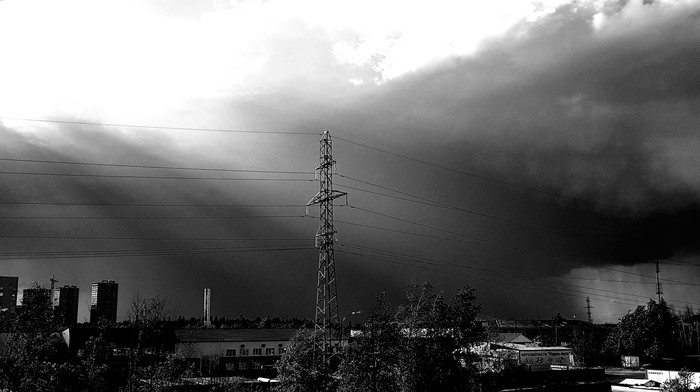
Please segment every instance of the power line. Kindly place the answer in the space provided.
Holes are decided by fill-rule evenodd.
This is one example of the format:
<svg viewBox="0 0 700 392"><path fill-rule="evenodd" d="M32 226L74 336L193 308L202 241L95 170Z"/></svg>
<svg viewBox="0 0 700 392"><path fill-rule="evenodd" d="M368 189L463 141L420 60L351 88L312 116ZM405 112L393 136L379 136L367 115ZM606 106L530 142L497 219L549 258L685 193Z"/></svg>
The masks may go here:
<svg viewBox="0 0 700 392"><path fill-rule="evenodd" d="M372 191L360 188L354 188L346 185L342 185L347 188L395 199L424 205L434 207L447 209L477 216L517 226L529 228L557 235L582 241L591 241L589 239L571 235L564 235L563 230L568 230L557 227L515 220L460 207L430 199L376 184L370 182L339 174L340 177L346 178L368 185L376 187L410 197L406 198L384 193ZM584 233L575 233L579 235ZM585 234L590 235L590 233Z"/></svg>
<svg viewBox="0 0 700 392"><path fill-rule="evenodd" d="M371 251L400 260L409 260L413 262L443 268L453 268L470 270L472 273L485 274L492 278L502 278L504 273L509 274L524 278L526 274L515 272L510 272L499 270L494 270L483 268L479 268L440 261L434 259L420 258L410 255L363 246L354 245L352 244L344 243L340 245ZM617 299L627 301L631 300L617 296L615 297L610 295L597 293L600 292L639 298L648 298L647 296L620 292L610 290L591 288L583 286L554 282L559 285L573 287L573 289L562 287L550 286L560 290L571 291L578 293L582 293L610 299ZM533 280L542 281L542 278L527 278ZM681 301L671 301L669 302L686 303ZM434 270L437 272L445 272L441 270ZM638 305L638 302L633 303Z"/></svg>
<svg viewBox="0 0 700 392"><path fill-rule="evenodd" d="M468 244L494 246L490 243L486 243L481 240L473 241L462 239L457 239L441 236L437 236L394 229L372 225L363 224L336 219L335 221L339 223L365 228L400 234L420 237L424 238L441 240ZM541 276L556 279L560 279L577 280L599 282L618 283L643 284L655 285L657 283L653 281L643 282L645 281L610 279L592 278L565 276L548 276L540 273ZM680 285L700 287L700 283L695 283L675 281L663 281L676 285ZM633 274L642 277L650 278L648 276L637 274ZM520 272L516 274L521 275L526 273ZM503 273L509 273L506 271L499 271ZM554 257L553 255L548 257Z"/></svg>
<svg viewBox="0 0 700 392"><path fill-rule="evenodd" d="M547 289L541 286L528 286L511 280L506 282L492 277L485 278L468 274L463 274L436 269L428 263L423 262L410 259L408 260L401 258L395 258L355 252L339 249L338 252L357 256L369 258L394 264L407 266L460 277L464 277L512 287L519 287L531 290L553 293L560 295L582 298L583 296L554 290ZM628 300L622 298L612 297L611 302L629 305L638 305L639 302Z"/></svg>
<svg viewBox="0 0 700 392"><path fill-rule="evenodd" d="M232 169L195 168L181 167L98 163L59 161L48 161L24 159L5 158L0 160L17 162L99 166L112 167L169 170L190 170L228 172L270 173L281 174L310 174L306 172L251 171ZM212 132L305 135L318 135L318 133L302 132L284 132L173 127L132 125L53 120L0 118L6 120L105 126L193 131ZM353 144L433 167L534 192L546 194L556 197L562 197L588 203L595 204L591 201L559 194L474 174L406 156L337 137L335 138ZM223 180L236 181L240 180L257 181L314 181L302 179L237 179L229 178L150 176L76 174L23 172L0 172L0 174L10 174L81 177L130 178L148 179ZM526 226L530 224L516 221L449 205L348 177L350 179L408 196L415 199L402 198L400 199L435 207L447 208L497 220L507 223ZM0 219L116 219L237 219L242 217L230 216L223 216L177 217L172 217L0 217ZM423 235L425 237L441 238L447 240L473 243L480 245L496 246L551 257L559 257L564 256L590 259L584 256L572 255L549 255L543 252L507 245L472 237L473 242L440 237ZM383 216L428 228L464 237L463 235L427 225L383 214ZM598 267L610 270L648 278L647 276L605 267ZM144 204L131 206L151 207L156 206L181 207L186 205L151 205ZM99 204L52 204L50 205L99 205ZM546 227L548 226L531 224L533 227ZM382 214L373 211L363 210L375 214ZM42 238L59 238L59 236L51 237L47 236ZM20 238L18 237L6 237L0 236L0 238ZM291 216L269 216L273 217L293 217ZM199 239L203 241L220 239ZM208 205L189 205L193 206L210 206ZM385 195L390 197L399 198L392 195ZM692 284L682 282L676 284ZM28 205L32 203L22 203Z"/></svg>
<svg viewBox="0 0 700 392"><path fill-rule="evenodd" d="M579 261L570 260L570 258L577 258L595 261L602 261L606 262L606 260L601 260L579 255L560 253L550 253L501 243L482 239L477 237L466 235L452 231L446 230L436 227L378 212L354 206L350 206L351 209L355 209L407 223L430 229L473 240L475 245L496 247L543 256L571 263L582 265L587 267L591 267L590 265ZM625 274L643 277L650 279L654 279L647 275L637 273L600 265L594 267Z"/></svg>
<svg viewBox="0 0 700 392"><path fill-rule="evenodd" d="M219 177L192 177L170 176L157 176L135 175L120 175L98 174L74 173L56 173L34 172L0 171L0 174L11 175L53 176L68 177L99 178L139 179L154 179L177 180L203 180L226 181L265 181L308 182L314 181L313 179L295 178L241 178Z"/></svg>
<svg viewBox="0 0 700 392"><path fill-rule="evenodd" d="M463 239L458 239L450 238L442 236L436 236L425 234L393 229L372 225L358 223L341 220L336 219L335 222L360 227L374 229L389 232L420 237L432 239L436 239L448 241L458 242L470 244L483 245L488 245L480 240L476 240L472 241Z"/></svg>
<svg viewBox="0 0 700 392"><path fill-rule="evenodd" d="M284 174L294 174L313 175L313 172L303 171L289 171L267 170L234 169L218 168L187 167L177 166L142 165L111 163L85 162L48 160L29 159L9 158L0 158L0 161L14 162L33 163L67 165L94 166L100 167L123 168L153 169L164 170L202 171L215 172L255 173Z"/></svg>
<svg viewBox="0 0 700 392"><path fill-rule="evenodd" d="M195 248L191 247L179 248L174 247L162 248L148 248L144 249L140 248L134 249L125 248L109 249L101 249L79 250L74 251L68 250L45 250L13 251L8 251L0 252L0 255L22 255L45 254L79 254L83 253L87 254L98 253L140 252L180 250L203 249L207 250L226 249L238 249L242 246L236 246L234 247L217 247ZM308 243L311 241L307 238L231 238L229 241L252 243L277 242L277 243L300 242ZM271 245L263 245L260 247L268 247ZM181 239L186 241L188 239Z"/></svg>
<svg viewBox="0 0 700 392"><path fill-rule="evenodd" d="M207 207L216 208L301 208L306 206L302 204L219 204L197 203L176 204L154 203L101 203L89 202L85 203L73 202L60 202L38 201L31 202L11 201L0 201L0 205L29 205L34 206L38 205L43 206L81 206L120 207L145 207L150 208L154 207L173 208Z"/></svg>
<svg viewBox="0 0 700 392"><path fill-rule="evenodd" d="M130 257L144 257L167 256L192 255L226 253L265 252L277 252L307 250L314 250L315 248L310 246L304 247L284 247L277 246L273 247L240 247L218 248L191 248L193 249L182 248L155 250L105 251L89 251L67 252L60 253L56 252L42 253L43 252L27 253L0 253L0 259L5 260L30 260L39 259L43 260L89 258L107 258Z"/></svg>
<svg viewBox="0 0 700 392"><path fill-rule="evenodd" d="M0 205L6 204L17 205L45 205L90 206L140 207L225 207L248 208L285 208L292 207L297 208L303 206L296 204L260 205L232 204L141 204L119 203L83 203L61 202L0 202ZM0 217L0 219L110 219L206 219L210 218L229 219L241 218L232 216L221 216L213 217L202 216L198 217L106 217L102 218L94 217ZM426 238L441 239L471 244L483 244L483 241L471 241L452 239L439 236L433 236L398 230L391 229L339 220L337 222L346 224L404 234L421 236ZM645 284L655 284L655 282L647 282L595 279L591 278L571 277L555 277L561 279L586 280L590 281ZM675 281L668 281L676 285L700 286L700 284Z"/></svg>
<svg viewBox="0 0 700 392"><path fill-rule="evenodd" d="M392 255L401 258L412 258L418 260L423 260L436 265L449 268L466 269L478 273L497 274L500 278L504 273L518 277L523 278L542 281L542 277L527 277L527 275L519 272L509 272L501 270L495 270L484 268L480 268L430 259L424 258L417 258L414 256L391 251L379 250L374 248L349 244L350 246L375 252ZM647 298L646 296L626 293L603 289L585 287L583 286L566 283L552 282L548 282L578 289L591 290L613 294L642 298Z"/></svg>
<svg viewBox="0 0 700 392"><path fill-rule="evenodd" d="M145 241L183 241L202 242L209 241L213 242L238 241L257 241L278 240L283 241L306 240L308 239L276 239L254 238L233 238L229 237L215 238L210 237L200 238L166 237L144 237L140 236L126 237L84 236L78 236L74 235L70 236L54 235L28 235L0 234L0 239L47 240L73 240L96 241L128 241L132 240Z"/></svg>
<svg viewBox="0 0 700 392"><path fill-rule="evenodd" d="M646 213L645 211L626 208L608 204L600 203L585 199L553 192L541 189L514 183L507 181L486 176L465 171L411 157L407 155L397 153L384 149L353 141L340 137L336 137L338 140L361 147L378 152L424 165L450 172L510 187L526 191L545 195L556 198L564 198L592 205L605 205L608 207L625 211L633 211L642 213Z"/></svg>
<svg viewBox="0 0 700 392"><path fill-rule="evenodd" d="M185 131L223 133L263 134L284 135L310 135L319 136L320 132L305 132L293 131L289 132L281 131L268 131L250 130L236 129L214 128L181 127L169 126L144 125L132 124L108 123L98 122L59 120L24 118L0 117L0 120L18 121L47 123L96 126L128 128Z"/></svg>
<svg viewBox="0 0 700 392"><path fill-rule="evenodd" d="M126 217L99 217L57 216L0 216L0 220L187 220L210 219L265 219L288 218L306 218L306 215L265 215L245 216L241 215L235 216L222 216L219 215L215 216L148 216Z"/></svg>

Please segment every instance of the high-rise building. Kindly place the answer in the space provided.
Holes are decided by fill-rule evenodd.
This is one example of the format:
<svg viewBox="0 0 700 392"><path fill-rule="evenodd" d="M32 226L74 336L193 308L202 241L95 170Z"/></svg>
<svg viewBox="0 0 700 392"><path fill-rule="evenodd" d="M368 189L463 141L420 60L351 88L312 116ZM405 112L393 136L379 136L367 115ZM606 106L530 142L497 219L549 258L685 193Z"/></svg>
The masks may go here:
<svg viewBox="0 0 700 392"><path fill-rule="evenodd" d="M4 328L8 326L9 322L16 312L16 308L18 287L18 277L0 276L0 328Z"/></svg>
<svg viewBox="0 0 700 392"><path fill-rule="evenodd" d="M73 285L65 285L61 287L54 289L58 294L58 302L56 309L59 322L66 326L69 326L77 324L78 316L79 292L79 288Z"/></svg>
<svg viewBox="0 0 700 392"><path fill-rule="evenodd" d="M46 330L44 329L50 325L45 323L52 321L53 315L52 298L52 293L50 289L42 287L35 282L32 287L23 290L21 305L17 310L17 316L22 329L29 332L36 332Z"/></svg>
<svg viewBox="0 0 700 392"><path fill-rule="evenodd" d="M23 290L22 306L41 306L50 307L52 303L51 291L49 289L37 286L37 287L28 288Z"/></svg>
<svg viewBox="0 0 700 392"><path fill-rule="evenodd" d="M95 323L100 320L104 320L112 323L116 322L117 316L118 284L114 281L108 280L101 280L103 281L93 283L92 285L90 307L90 322Z"/></svg>
<svg viewBox="0 0 700 392"><path fill-rule="evenodd" d="M58 308L60 299L60 289L61 288L57 287L53 289L52 298L52 305L54 308Z"/></svg>

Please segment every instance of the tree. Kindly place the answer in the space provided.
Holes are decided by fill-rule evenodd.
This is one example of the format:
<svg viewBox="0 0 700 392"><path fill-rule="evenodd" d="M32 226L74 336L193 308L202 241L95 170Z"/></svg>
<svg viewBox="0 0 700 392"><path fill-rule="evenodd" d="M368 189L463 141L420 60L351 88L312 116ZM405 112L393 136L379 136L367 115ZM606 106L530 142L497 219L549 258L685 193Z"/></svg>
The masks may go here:
<svg viewBox="0 0 700 392"><path fill-rule="evenodd" d="M141 296L138 292L131 300L128 316L129 323L139 328L147 327L151 328L164 321L167 315L165 301L158 295L148 298L141 297Z"/></svg>
<svg viewBox="0 0 700 392"><path fill-rule="evenodd" d="M646 306L638 306L635 311L623 317L618 325L617 331L606 342L607 349L614 352L618 355L633 355L650 358L659 358L663 356L674 356L682 351L682 346L679 336L679 318L672 310L665 301L657 302L650 300Z"/></svg>
<svg viewBox="0 0 700 392"><path fill-rule="evenodd" d="M397 313L397 318L402 334L402 348L398 370L399 376L397 381L402 391L448 391L470 389L474 388L478 381L477 356L470 350L475 344L485 339L485 330L479 321L480 307L476 302L473 288L465 287L458 291L448 304L444 293L433 294L431 285L427 282L421 283L415 280L410 282L406 292L406 303L400 306Z"/></svg>
<svg viewBox="0 0 700 392"><path fill-rule="evenodd" d="M53 391L70 390L63 386L58 384L56 380L69 379L75 369L68 365L63 363L67 348L60 335L56 333L56 327L51 300L50 291L34 283L24 297L11 330L11 338L3 341L0 361L4 376L1 382L4 388L15 391Z"/></svg>
<svg viewBox="0 0 700 392"><path fill-rule="evenodd" d="M693 388L692 383L693 373L684 368L679 371L678 378L667 381L662 384L662 392L692 392L700 390L697 388Z"/></svg>
<svg viewBox="0 0 700 392"><path fill-rule="evenodd" d="M583 366L592 366L601 365L603 362L603 342L598 339L591 333L582 332L573 338L570 345L573 353L576 358L576 360L582 362Z"/></svg>
<svg viewBox="0 0 700 392"><path fill-rule="evenodd" d="M162 389L164 382L171 381L182 376L192 369L187 369L183 356L176 354L166 354L163 345L165 337L164 321L167 315L165 301L159 296L145 298L137 294L132 298L128 315L128 322L129 326L136 329L136 346L129 352L129 362L126 391L139 391L143 390L154 391ZM150 380L146 383L142 383L141 380ZM152 349L147 355L146 349Z"/></svg>
<svg viewBox="0 0 700 392"><path fill-rule="evenodd" d="M341 391L450 391L475 389L478 382L477 355L471 350L473 346L485 339L485 330L478 318L480 312L473 289L466 287L459 290L449 301L444 293L435 294L430 283L412 280L406 290L406 300L393 313L383 295L378 297L361 336L354 339L338 372Z"/></svg>
<svg viewBox="0 0 700 392"><path fill-rule="evenodd" d="M444 293L435 294L430 283L412 280L406 290L406 301L395 310L387 303L383 294L376 298L371 314L366 321L361 335L352 339L334 377L325 370L313 331L303 330L290 341L287 352L277 364L280 382L277 390L285 392L330 391L337 386L340 391L377 391L400 392L435 391L461 391L478 389L478 355L472 350L476 344L485 340L485 330L478 319L480 309L472 288L466 287L459 289L449 301Z"/></svg>
<svg viewBox="0 0 700 392"><path fill-rule="evenodd" d="M290 340L285 353L276 365L279 374L278 378L280 382L275 391L284 392L302 392L331 391L335 389L335 382L331 374L330 375L323 363L323 356L315 341L320 338L315 331L307 329L302 329Z"/></svg>
<svg viewBox="0 0 700 392"><path fill-rule="evenodd" d="M338 373L340 381L338 390L347 392L362 391L383 391L390 392L399 390L396 381L400 344L400 334L393 310L382 292L375 300L371 313L366 322L361 335L353 339L341 364Z"/></svg>

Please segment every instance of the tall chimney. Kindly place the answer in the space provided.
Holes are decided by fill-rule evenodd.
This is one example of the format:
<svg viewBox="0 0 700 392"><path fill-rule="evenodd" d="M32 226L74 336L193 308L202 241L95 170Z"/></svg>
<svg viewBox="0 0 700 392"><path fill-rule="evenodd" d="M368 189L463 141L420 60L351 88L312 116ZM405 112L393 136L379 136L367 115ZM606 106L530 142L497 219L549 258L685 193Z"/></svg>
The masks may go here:
<svg viewBox="0 0 700 392"><path fill-rule="evenodd" d="M203 317L204 321L204 326L208 328L209 327L211 326L211 318L210 307L211 291L209 288L205 288L204 291L204 313Z"/></svg>

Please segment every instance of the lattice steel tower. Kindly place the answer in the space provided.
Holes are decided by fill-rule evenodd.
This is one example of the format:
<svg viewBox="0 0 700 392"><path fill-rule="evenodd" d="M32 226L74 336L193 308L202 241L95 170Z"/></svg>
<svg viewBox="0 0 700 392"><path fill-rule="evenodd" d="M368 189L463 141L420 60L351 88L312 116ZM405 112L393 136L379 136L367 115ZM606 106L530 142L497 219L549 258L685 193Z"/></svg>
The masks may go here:
<svg viewBox="0 0 700 392"><path fill-rule="evenodd" d="M338 191L333 189L332 176L336 162L333 158L331 137L329 131L324 131L320 141L320 153L319 164L316 170L316 174L320 184L320 190L307 204L307 206L318 204L320 209L320 225L316 235L316 246L319 250L317 293L315 316L315 329L318 335L317 344L323 354L325 363L330 352L331 342L334 338L333 326L340 326L334 254L334 244L337 232L334 227L333 220L333 201L340 197L347 197L347 193Z"/></svg>
<svg viewBox="0 0 700 392"><path fill-rule="evenodd" d="M586 304L588 323L590 325L592 325L592 318L591 309L593 308L590 304L590 299L588 296L586 299L587 306Z"/></svg>

